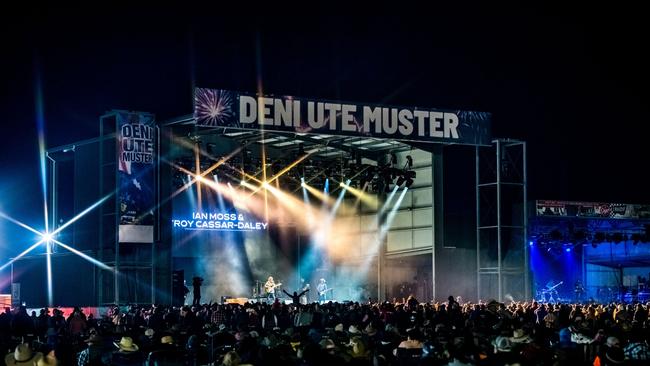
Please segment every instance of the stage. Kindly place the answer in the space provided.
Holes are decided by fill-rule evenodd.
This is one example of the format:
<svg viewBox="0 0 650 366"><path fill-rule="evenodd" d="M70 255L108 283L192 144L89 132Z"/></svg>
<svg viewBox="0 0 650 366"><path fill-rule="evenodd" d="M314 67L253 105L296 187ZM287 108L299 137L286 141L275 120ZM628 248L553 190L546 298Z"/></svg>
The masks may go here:
<svg viewBox="0 0 650 366"><path fill-rule="evenodd" d="M182 304L193 277L203 277L202 301L209 302L224 297L253 299L259 282L273 275L289 293L325 280L338 301L398 300L413 295L424 301L444 299L451 295L469 299L531 298L525 229L525 141L490 138L491 114L483 112L317 100L299 97L259 96L227 90L196 88L193 114L158 121L152 113L111 110L99 118L99 137L47 149L51 193L47 200L54 218L74 217L55 231L57 237L45 238L53 249L51 253L43 249L12 261L11 283L22 284L21 300L30 306L69 303L100 306L112 304ZM83 279L63 272L90 265ZM508 215L497 215L486 207L501 204ZM494 195L492 187L503 187L501 195ZM63 252L72 256L64 266ZM49 275L45 259L52 262Z"/></svg>

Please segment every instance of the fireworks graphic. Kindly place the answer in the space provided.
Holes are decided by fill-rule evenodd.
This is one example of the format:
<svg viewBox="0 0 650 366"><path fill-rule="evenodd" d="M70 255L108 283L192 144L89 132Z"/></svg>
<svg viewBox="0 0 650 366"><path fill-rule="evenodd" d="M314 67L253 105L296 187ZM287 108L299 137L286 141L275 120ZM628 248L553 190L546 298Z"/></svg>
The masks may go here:
<svg viewBox="0 0 650 366"><path fill-rule="evenodd" d="M233 108L233 97L230 91L216 90L201 88L197 88L195 94L195 118L199 126L225 126L236 127L240 124L236 120L233 125L231 120L234 115Z"/></svg>

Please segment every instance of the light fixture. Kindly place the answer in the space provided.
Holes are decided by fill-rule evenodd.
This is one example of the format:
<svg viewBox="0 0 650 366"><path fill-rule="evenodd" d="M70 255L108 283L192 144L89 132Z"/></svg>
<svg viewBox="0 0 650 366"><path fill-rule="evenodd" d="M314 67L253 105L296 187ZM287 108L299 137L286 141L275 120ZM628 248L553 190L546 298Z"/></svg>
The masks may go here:
<svg viewBox="0 0 650 366"><path fill-rule="evenodd" d="M395 184L396 184L396 185L401 187L402 185L405 181L405 179L403 175L400 175Z"/></svg>

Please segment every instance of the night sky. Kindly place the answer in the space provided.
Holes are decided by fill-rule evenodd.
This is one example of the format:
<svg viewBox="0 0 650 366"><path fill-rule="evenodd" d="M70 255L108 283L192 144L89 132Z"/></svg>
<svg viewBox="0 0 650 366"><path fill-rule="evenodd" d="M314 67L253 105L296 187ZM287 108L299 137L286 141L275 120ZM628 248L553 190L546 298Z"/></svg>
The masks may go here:
<svg viewBox="0 0 650 366"><path fill-rule="evenodd" d="M469 14L461 8L414 18L415 9L400 17L284 17L271 15L223 16L196 8L166 13L141 11L129 14L107 11L100 17L77 14L68 10L20 12L1 24L0 137L0 210L35 227L42 227L42 217L35 110L36 74L40 73L42 82L47 146L51 147L97 136L99 115L112 108L155 112L158 121L192 112L192 87L197 86L255 92L260 81L265 93L360 102L493 112L493 136L527 140L528 144L529 199L553 199L637 203L650 203L645 176L648 165L647 111L648 89L647 27L633 16L619 17L604 10L598 15L557 16L540 9L519 9L518 16L506 16L497 9L483 9ZM22 248L24 230L0 221L0 261Z"/></svg>

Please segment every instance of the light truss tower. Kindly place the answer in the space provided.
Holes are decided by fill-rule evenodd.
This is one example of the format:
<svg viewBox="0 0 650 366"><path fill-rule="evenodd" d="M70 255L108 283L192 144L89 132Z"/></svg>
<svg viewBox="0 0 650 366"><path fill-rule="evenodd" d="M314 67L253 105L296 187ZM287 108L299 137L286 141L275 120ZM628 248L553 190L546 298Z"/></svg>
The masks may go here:
<svg viewBox="0 0 650 366"><path fill-rule="evenodd" d="M527 194L526 161L526 142L508 139L498 139L493 141L491 146L476 146L476 172L477 264L477 286L478 298L484 300L495 299L500 302L511 299L518 301L531 298L529 278L527 235Z"/></svg>

